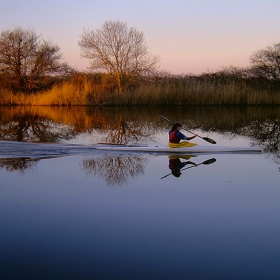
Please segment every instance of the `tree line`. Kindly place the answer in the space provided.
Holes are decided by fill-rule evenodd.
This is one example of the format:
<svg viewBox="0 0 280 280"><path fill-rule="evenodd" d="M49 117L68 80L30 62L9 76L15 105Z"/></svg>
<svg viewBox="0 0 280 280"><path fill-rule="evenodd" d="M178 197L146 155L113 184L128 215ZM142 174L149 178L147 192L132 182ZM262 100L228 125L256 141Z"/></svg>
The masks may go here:
<svg viewBox="0 0 280 280"><path fill-rule="evenodd" d="M0 35L0 94L5 90L16 94L20 93L25 95L43 93L64 83L72 83L75 87L75 91L82 91L86 85L90 85L87 94L87 103L98 103L104 96L123 93L133 94L140 89L147 91L147 86L152 86L152 92L157 86L162 90L168 88L178 89L188 85L189 91L193 82L207 85L216 86L237 84L248 87L267 90L279 96L280 88L280 43L276 43L263 49L255 51L250 58L251 65L245 68L227 67L217 71L204 73L197 75L190 74L184 75L175 75L161 70L157 67L160 57L149 52L143 33L134 28L129 28L126 23L119 21L107 21L95 30L84 30L78 43L81 50L81 56L90 60L90 72L80 72L73 68L64 60L59 46L49 40L45 40L32 29L25 29L16 26L13 30L2 31Z"/></svg>

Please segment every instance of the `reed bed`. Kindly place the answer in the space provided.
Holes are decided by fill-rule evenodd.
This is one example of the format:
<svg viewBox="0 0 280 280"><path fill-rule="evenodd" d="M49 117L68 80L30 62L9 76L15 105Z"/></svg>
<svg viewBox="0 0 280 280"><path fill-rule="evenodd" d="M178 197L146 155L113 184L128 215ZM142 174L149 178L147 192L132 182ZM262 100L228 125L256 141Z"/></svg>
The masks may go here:
<svg viewBox="0 0 280 280"><path fill-rule="evenodd" d="M186 84L179 84L175 86L171 84L158 85L148 84L144 84L135 90L121 94L115 94L108 97L107 102L108 104L117 105L198 105L202 106L207 105L280 105L280 90L276 92L272 92L267 89L258 89L240 82L238 83L234 82L225 84L202 83L198 81L191 81Z"/></svg>
<svg viewBox="0 0 280 280"><path fill-rule="evenodd" d="M117 93L105 75L96 77L88 75L77 75L71 79L54 85L51 89L31 94L18 93L14 93L6 89L0 89L0 105L20 105L43 106L67 106L90 105L191 105L280 105L280 86L267 84L263 85L260 81L254 81L243 79L232 79L232 77L210 78L190 76L145 78L132 87L129 87L121 93Z"/></svg>

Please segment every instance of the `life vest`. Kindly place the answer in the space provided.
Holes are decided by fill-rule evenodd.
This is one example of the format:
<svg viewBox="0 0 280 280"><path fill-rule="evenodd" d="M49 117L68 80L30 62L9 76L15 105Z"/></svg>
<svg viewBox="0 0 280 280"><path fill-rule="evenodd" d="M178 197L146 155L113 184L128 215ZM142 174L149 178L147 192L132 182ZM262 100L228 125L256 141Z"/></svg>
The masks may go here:
<svg viewBox="0 0 280 280"><path fill-rule="evenodd" d="M179 130L175 130L169 133L169 142L174 143L179 143L180 141L180 139L176 137L176 135L178 131Z"/></svg>

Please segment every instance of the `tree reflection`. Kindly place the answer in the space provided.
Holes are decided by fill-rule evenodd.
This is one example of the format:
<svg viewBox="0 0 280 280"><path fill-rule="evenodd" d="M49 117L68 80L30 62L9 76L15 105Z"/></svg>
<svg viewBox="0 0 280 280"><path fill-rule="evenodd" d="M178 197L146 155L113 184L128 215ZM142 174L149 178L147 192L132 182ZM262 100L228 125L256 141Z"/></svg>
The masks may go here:
<svg viewBox="0 0 280 280"><path fill-rule="evenodd" d="M100 158L95 158L84 160L82 161L83 169L87 176L94 176L103 179L108 185L112 186L116 185L121 186L127 184L129 179L133 179L140 175L144 175L144 168L147 163L147 159L136 155L129 155L127 156L107 156Z"/></svg>
<svg viewBox="0 0 280 280"><path fill-rule="evenodd" d="M255 121L251 123L252 124L248 126L241 130L241 134L242 133L254 139L255 144L258 145L262 146L266 152L271 153L272 153L276 152L280 150L280 120L276 119L277 120L268 120L261 122Z"/></svg>
<svg viewBox="0 0 280 280"><path fill-rule="evenodd" d="M153 135L151 135L155 132L153 130L150 126L146 126L142 124L141 125L139 121L127 121L120 116L116 122L110 123L108 124L107 131L106 142L116 144L123 144L134 143L136 144L140 142L138 141L145 141L149 140L152 141L153 139Z"/></svg>
<svg viewBox="0 0 280 280"><path fill-rule="evenodd" d="M40 159L38 158L1 158L0 161L0 169L4 169L8 172L17 172L21 174L22 175L24 175L25 171L34 169L37 163Z"/></svg>
<svg viewBox="0 0 280 280"><path fill-rule="evenodd" d="M47 107L41 108L35 107L24 107L8 108L0 107L0 139L5 140L43 142L58 142L62 140L70 140L83 133L91 134L95 134L99 137L110 143L135 143L149 141L154 141L155 129L153 125L145 120L145 115L130 116L134 111L126 110L119 110L116 108L107 109L98 107L86 108L54 108Z"/></svg>
<svg viewBox="0 0 280 280"><path fill-rule="evenodd" d="M50 120L42 118L37 115L27 115L23 116L16 117L10 122L0 126L0 136L2 140L26 141L41 142L57 142L61 140L68 140L74 137L75 133L71 127L54 123Z"/></svg>
<svg viewBox="0 0 280 280"><path fill-rule="evenodd" d="M254 143L254 145L258 145L262 147L265 153L270 154L272 154L275 162L277 163L279 167L278 168L280 172L280 119L275 119L277 120L266 120L262 122L255 121L251 123L252 124L246 127L241 130L241 133L246 135L253 139Z"/></svg>

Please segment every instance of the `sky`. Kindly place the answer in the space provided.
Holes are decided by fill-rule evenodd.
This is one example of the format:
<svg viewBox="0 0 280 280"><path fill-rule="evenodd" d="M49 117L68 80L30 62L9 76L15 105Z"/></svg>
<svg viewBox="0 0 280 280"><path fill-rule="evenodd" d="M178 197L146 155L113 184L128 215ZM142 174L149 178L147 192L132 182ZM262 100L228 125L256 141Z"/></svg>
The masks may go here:
<svg viewBox="0 0 280 280"><path fill-rule="evenodd" d="M250 56L259 49L263 49L272 44L280 42L280 0L144 0L49 0L45 1L37 0L0 0L0 32L7 30L12 30L17 26L27 29L31 28L45 40L50 40L60 47L65 61L79 70L86 70L89 66L89 59L82 58L78 43L84 30L98 30L106 20L119 20L144 33L146 43L151 53L160 56L159 69L175 74L198 74L210 71L216 71L228 66L243 67L250 66Z"/></svg>

